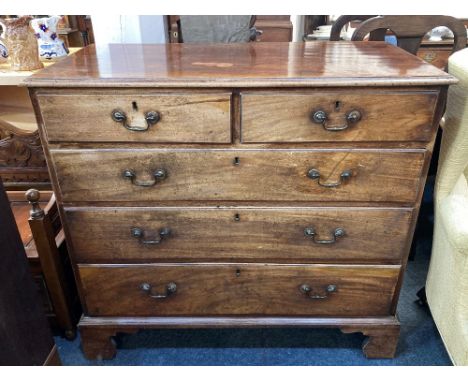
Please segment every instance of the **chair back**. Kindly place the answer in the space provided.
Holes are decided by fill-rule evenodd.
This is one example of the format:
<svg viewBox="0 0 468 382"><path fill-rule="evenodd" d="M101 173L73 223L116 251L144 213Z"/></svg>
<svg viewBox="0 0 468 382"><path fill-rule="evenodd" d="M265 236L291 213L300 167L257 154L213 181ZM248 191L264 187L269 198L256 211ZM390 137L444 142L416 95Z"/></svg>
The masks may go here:
<svg viewBox="0 0 468 382"><path fill-rule="evenodd" d="M375 17L375 15L342 15L336 19L332 26L330 34L330 41L340 41L341 37L341 34L343 27L353 21L364 21L369 19ZM376 39L379 39L376 35Z"/></svg>
<svg viewBox="0 0 468 382"><path fill-rule="evenodd" d="M454 35L454 42L452 52L453 53L466 47L467 38L467 34L465 26L459 19L448 16L413 16L397 16L388 15L371 18L365 21L353 32L352 41L362 41L366 36L370 34L369 40L384 40L385 34L377 35L370 33L379 30L385 32L390 29L395 35L397 39L397 45L415 56L425 35L433 29L440 26L444 26L450 29Z"/></svg>

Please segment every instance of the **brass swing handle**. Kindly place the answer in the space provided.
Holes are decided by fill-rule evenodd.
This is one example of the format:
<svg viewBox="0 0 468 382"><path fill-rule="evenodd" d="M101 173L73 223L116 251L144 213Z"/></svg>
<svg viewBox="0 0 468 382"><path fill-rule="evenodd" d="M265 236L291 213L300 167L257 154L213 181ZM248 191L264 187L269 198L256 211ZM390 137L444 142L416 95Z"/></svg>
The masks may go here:
<svg viewBox="0 0 468 382"><path fill-rule="evenodd" d="M143 283L140 285L140 289L144 292L150 297L156 299L163 299L167 298L177 292L177 286L175 282L171 282L166 285L166 289L165 294L157 294L153 293L153 287L148 283Z"/></svg>
<svg viewBox="0 0 468 382"><path fill-rule="evenodd" d="M352 170L344 170L340 175L340 180L336 182L330 183L322 183L320 179L321 177L319 170L312 168L307 173L307 175L310 179L317 180L318 184L323 187L330 188L334 188L339 186L348 181L351 177L353 175Z"/></svg>
<svg viewBox="0 0 468 382"><path fill-rule="evenodd" d="M324 294L318 294L313 292L313 288L310 285L306 284L302 284L299 288L300 292L308 296L309 298L314 299L325 299L329 297L331 293L333 293L337 291L337 286L332 284L329 285L324 288Z"/></svg>
<svg viewBox="0 0 468 382"><path fill-rule="evenodd" d="M312 238L313 242L317 244L334 244L337 240L338 238L343 237L346 233L344 229L340 228L336 228L332 233L333 237L330 239L317 239L317 235L314 228L310 227L304 229L304 234L309 237Z"/></svg>
<svg viewBox="0 0 468 382"><path fill-rule="evenodd" d="M159 112L155 111L150 111L145 113L146 126L132 126L127 123L128 118L125 112L119 109L114 109L111 113L111 118L116 122L120 122L127 129L131 131L147 131L151 125L153 125L157 123L161 120L161 116Z"/></svg>
<svg viewBox="0 0 468 382"><path fill-rule="evenodd" d="M131 233L132 237L137 238L138 238L140 243L143 244L148 244L152 245L159 244L163 241L164 238L170 236L171 232L170 228L164 228L160 229L156 237L152 239L145 239L145 231L141 228L135 227L131 229Z"/></svg>
<svg viewBox="0 0 468 382"><path fill-rule="evenodd" d="M318 110L311 113L310 117L313 122L322 125L325 130L330 131L340 131L344 130L348 128L350 124L356 123L360 121L362 117L361 112L357 110L353 110L349 112L344 116L345 124L340 126L328 126L328 116L326 112L322 110Z"/></svg>
<svg viewBox="0 0 468 382"><path fill-rule="evenodd" d="M137 176L135 171L130 169L127 169L123 171L122 175L123 177L131 180L132 184L143 187L149 187L153 186L158 182L163 180L167 177L167 173L166 170L162 169L153 170L152 175L154 179L146 181L144 181L136 179L136 175Z"/></svg>

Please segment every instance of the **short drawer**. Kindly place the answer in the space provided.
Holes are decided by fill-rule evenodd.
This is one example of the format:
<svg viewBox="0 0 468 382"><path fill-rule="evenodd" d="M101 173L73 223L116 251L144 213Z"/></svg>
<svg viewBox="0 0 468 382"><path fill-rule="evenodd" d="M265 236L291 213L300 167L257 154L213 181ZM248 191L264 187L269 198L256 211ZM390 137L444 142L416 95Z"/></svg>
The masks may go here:
<svg viewBox="0 0 468 382"><path fill-rule="evenodd" d="M242 110L242 141L246 143L279 142L308 142L331 141L362 142L395 141L428 141L432 138L434 112L438 93L433 91L412 92L408 91L380 91L380 92L344 90L340 91L311 92L307 93L295 92L245 92L241 94Z"/></svg>
<svg viewBox="0 0 468 382"><path fill-rule="evenodd" d="M181 94L148 92L124 93L106 91L98 93L75 93L39 94L37 98L39 103L47 139L52 142L143 142L176 143L180 142L207 143L227 143L231 142L230 103L231 93L226 92Z"/></svg>
<svg viewBox="0 0 468 382"><path fill-rule="evenodd" d="M413 202L418 192L425 151L421 150L278 150L216 150L180 149L171 151L159 149L103 149L99 150L51 150L60 189L64 201L187 201L192 200L211 201L353 201L374 202L378 201Z"/></svg>
<svg viewBox="0 0 468 382"><path fill-rule="evenodd" d="M166 264L162 265L117 265L93 266L79 265L79 272L88 316L174 316L193 315L202 316L225 315L302 315L325 316L381 316L390 314L391 303L400 270L400 266L355 266L327 265L308 266L302 265L253 265L249 264L233 265L187 265Z"/></svg>
<svg viewBox="0 0 468 382"><path fill-rule="evenodd" d="M68 207L65 211L76 263L85 263L206 262L261 262L270 261L282 263L401 263L412 216L412 209L380 208L221 208L194 207L178 208L173 207L161 208L112 208L108 207L92 208Z"/></svg>

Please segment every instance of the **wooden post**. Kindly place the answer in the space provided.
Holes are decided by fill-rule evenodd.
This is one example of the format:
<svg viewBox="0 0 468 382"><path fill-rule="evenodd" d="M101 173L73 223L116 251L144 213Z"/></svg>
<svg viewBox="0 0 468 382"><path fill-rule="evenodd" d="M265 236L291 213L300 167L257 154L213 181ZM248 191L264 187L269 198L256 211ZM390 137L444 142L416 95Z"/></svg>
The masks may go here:
<svg viewBox="0 0 468 382"><path fill-rule="evenodd" d="M75 338L76 334L75 320L73 314L72 300L69 294L69 288L61 261L55 238L56 237L51 220L50 214L44 212L39 205L40 194L39 190L31 189L26 192L26 197L31 205L29 223L36 246L42 270L54 309L59 327L64 328L64 334L67 339L71 339Z"/></svg>

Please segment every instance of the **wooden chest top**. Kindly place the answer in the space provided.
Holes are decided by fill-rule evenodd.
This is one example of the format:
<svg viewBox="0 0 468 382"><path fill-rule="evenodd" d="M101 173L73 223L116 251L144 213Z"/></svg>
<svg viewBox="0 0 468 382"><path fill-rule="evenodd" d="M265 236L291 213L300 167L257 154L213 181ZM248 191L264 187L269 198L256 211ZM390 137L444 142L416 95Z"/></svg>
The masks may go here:
<svg viewBox="0 0 468 382"><path fill-rule="evenodd" d="M127 44L91 45L58 63L39 72L26 81L27 86L40 87L224 87L291 87L380 86L445 85L456 82L455 78L397 47L381 42L324 42L292 43L233 44L169 44L163 45Z"/></svg>

